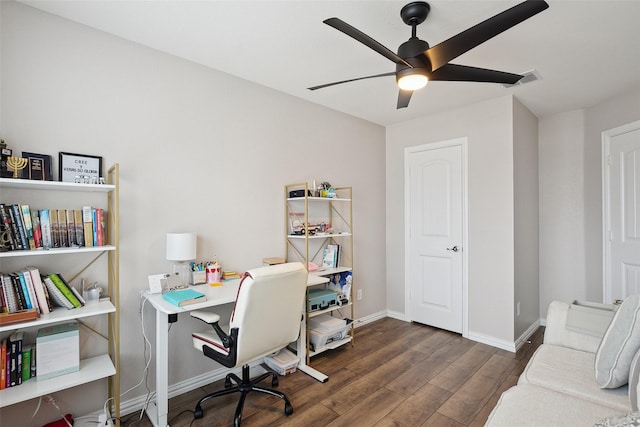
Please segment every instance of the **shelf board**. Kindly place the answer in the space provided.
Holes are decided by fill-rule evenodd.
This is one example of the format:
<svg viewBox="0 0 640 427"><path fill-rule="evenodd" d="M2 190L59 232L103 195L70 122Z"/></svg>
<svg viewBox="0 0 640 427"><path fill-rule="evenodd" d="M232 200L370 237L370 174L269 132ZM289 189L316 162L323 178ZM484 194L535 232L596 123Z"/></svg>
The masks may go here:
<svg viewBox="0 0 640 427"><path fill-rule="evenodd" d="M109 356L106 354L86 359L80 361L80 370L75 372L40 381L36 378L30 379L17 386L0 390L0 407L9 406L27 400L94 381L114 375L116 372L115 368Z"/></svg>
<svg viewBox="0 0 640 427"><path fill-rule="evenodd" d="M337 340L327 344L322 348L315 351L309 351L310 356L312 357L321 353L327 350L334 349L351 342L352 340L352 336L348 336L341 340Z"/></svg>
<svg viewBox="0 0 640 427"><path fill-rule="evenodd" d="M115 185L109 184L80 184L67 182L53 181L45 181L18 179L6 178L0 178L0 188L10 188L30 190L59 191L82 192L109 192L115 190Z"/></svg>
<svg viewBox="0 0 640 427"><path fill-rule="evenodd" d="M352 234L348 232L344 232L342 233L314 235L311 235L307 237L310 239L322 239L340 237L348 237ZM290 239L305 239L307 235L293 235L289 234L287 237Z"/></svg>
<svg viewBox="0 0 640 427"><path fill-rule="evenodd" d="M310 275L319 276L323 276L341 273L344 272L352 271L352 267L337 267L335 268L329 268L321 269L309 272Z"/></svg>
<svg viewBox="0 0 640 427"><path fill-rule="evenodd" d="M353 302L351 302L345 305L338 305L327 308L326 309L309 312L307 312L307 316L310 318L323 314L332 312L333 311L345 308L352 306Z"/></svg>
<svg viewBox="0 0 640 427"><path fill-rule="evenodd" d="M6 252L0 252L0 258L35 256L43 256L65 254L77 254L94 252L113 251L115 250L115 246L109 245L105 245L101 246L83 247L41 249L31 250L17 250Z"/></svg>
<svg viewBox="0 0 640 427"><path fill-rule="evenodd" d="M351 199L347 198L339 198L317 197L308 197L307 200L312 202L316 201L327 202L335 201L344 202L351 202ZM295 202L298 201L303 201L306 199L303 197L298 197L294 198L287 198L287 201Z"/></svg>
<svg viewBox="0 0 640 427"><path fill-rule="evenodd" d="M111 313L116 311L115 306L109 301L99 301L101 302L85 305L85 306L72 309L68 309L61 307L56 308L49 313L42 315L37 319L29 321L21 322L0 326L0 332L10 331L41 326L94 316Z"/></svg>

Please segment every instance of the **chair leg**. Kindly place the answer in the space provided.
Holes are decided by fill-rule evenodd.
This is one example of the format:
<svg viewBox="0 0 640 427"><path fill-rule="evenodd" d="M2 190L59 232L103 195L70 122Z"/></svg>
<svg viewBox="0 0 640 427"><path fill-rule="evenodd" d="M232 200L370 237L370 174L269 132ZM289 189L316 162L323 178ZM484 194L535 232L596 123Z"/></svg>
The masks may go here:
<svg viewBox="0 0 640 427"><path fill-rule="evenodd" d="M269 372L263 374L255 378L250 378L249 367L247 364L242 367L242 376L241 380L236 374L228 374L225 379L225 389L217 391L201 398L196 405L194 412L194 418L198 419L203 417L203 412L201 404L211 398L233 393L240 393L240 397L234 415L234 426L239 427L241 423L243 409L246 396L249 392L254 391L270 395L281 398L284 402L284 412L287 417L293 413L293 407L285 394L269 388L260 387L256 384L271 376L272 380L272 387L278 386L278 378L276 374ZM232 380L237 383L232 388L231 384Z"/></svg>

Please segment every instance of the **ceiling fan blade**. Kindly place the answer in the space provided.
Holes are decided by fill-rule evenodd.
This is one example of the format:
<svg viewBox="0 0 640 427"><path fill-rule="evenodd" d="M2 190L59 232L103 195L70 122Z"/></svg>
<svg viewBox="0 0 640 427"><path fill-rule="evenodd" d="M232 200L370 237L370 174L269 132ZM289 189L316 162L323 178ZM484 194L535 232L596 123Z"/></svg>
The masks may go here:
<svg viewBox="0 0 640 427"><path fill-rule="evenodd" d="M360 42L380 54L397 64L401 64L413 68L413 66L400 57L395 53L369 36L347 23L335 17L322 21L326 24L338 30Z"/></svg>
<svg viewBox="0 0 640 427"><path fill-rule="evenodd" d="M413 91L401 90L399 90L397 105L397 109L406 108L409 104Z"/></svg>
<svg viewBox="0 0 640 427"><path fill-rule="evenodd" d="M527 0L484 21L446 40L441 43L426 50L424 53L431 62L432 70L436 70L466 52L499 34L550 7L545 1L539 0Z"/></svg>
<svg viewBox="0 0 640 427"><path fill-rule="evenodd" d="M486 82L508 84L514 84L524 76L518 74L514 74L506 72L468 66L453 64L447 64L429 74L429 80L438 81L458 81L481 82Z"/></svg>
<svg viewBox="0 0 640 427"><path fill-rule="evenodd" d="M315 90L331 86L360 80L380 77L391 76L395 76L396 72L390 72L386 73L368 76L356 78L340 81L321 85L310 87L309 86L308 90Z"/></svg>

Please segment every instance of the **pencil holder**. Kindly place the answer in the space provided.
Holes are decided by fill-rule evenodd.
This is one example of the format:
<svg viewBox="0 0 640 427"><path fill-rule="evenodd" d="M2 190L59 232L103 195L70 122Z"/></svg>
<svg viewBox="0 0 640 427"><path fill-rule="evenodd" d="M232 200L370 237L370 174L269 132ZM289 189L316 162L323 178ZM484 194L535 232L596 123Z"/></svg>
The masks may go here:
<svg viewBox="0 0 640 427"><path fill-rule="evenodd" d="M206 282L206 272L204 271L192 271L191 274L191 279L190 284L192 285L205 284Z"/></svg>

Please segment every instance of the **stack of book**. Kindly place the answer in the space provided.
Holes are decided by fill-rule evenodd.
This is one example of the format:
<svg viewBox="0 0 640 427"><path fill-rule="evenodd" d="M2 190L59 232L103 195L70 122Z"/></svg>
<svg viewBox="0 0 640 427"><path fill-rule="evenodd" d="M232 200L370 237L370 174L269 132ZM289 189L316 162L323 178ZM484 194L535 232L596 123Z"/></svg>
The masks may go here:
<svg viewBox="0 0 640 427"><path fill-rule="evenodd" d="M3 389L20 385L25 381L35 376L35 346L24 344L24 332L18 331L0 341L0 389Z"/></svg>
<svg viewBox="0 0 640 427"><path fill-rule="evenodd" d="M223 271L222 276L222 280L226 280L239 279L241 278L241 275L238 273L234 271Z"/></svg>
<svg viewBox="0 0 640 427"><path fill-rule="evenodd" d="M0 203L0 235L5 236L0 242L0 252L19 250L27 250L46 249L66 247L101 246L106 245L106 213L104 209L85 206L80 209L33 209L27 204L10 204Z"/></svg>
<svg viewBox="0 0 640 427"><path fill-rule="evenodd" d="M0 310L0 323L4 324L18 321L31 320L41 314L47 314L56 306L72 309L83 306L85 302L79 292L67 283L61 274L57 273L46 275L41 275L38 269L33 266L17 272L0 275L0 299L2 303ZM26 313L31 316L25 317Z"/></svg>

